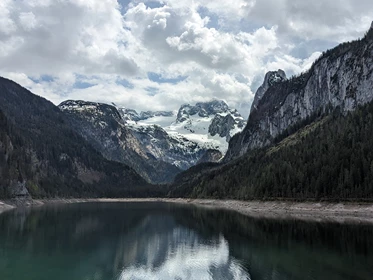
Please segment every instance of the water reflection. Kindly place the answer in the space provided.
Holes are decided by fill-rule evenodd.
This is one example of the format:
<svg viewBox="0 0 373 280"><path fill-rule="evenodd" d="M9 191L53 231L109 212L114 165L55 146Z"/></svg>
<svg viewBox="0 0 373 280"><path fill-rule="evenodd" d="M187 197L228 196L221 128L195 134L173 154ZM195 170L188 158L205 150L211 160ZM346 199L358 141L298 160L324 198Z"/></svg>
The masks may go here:
<svg viewBox="0 0 373 280"><path fill-rule="evenodd" d="M198 239L189 239L186 243L183 234L180 236L181 230L176 230L173 234L174 242L179 243L175 248L167 250L164 262L157 267L153 266L151 262L144 263L140 263L125 268L121 274L120 279L137 279L141 280L164 279L228 279L250 279L247 273L239 264L235 259L230 257L229 252L228 242L222 238L216 244L204 245L198 245Z"/></svg>
<svg viewBox="0 0 373 280"><path fill-rule="evenodd" d="M66 205L29 210L7 212L0 216L0 280L35 279L82 279L86 280L163 279L294 279L373 279L373 239L373 227L366 225L325 224L288 221L257 220L232 212L200 209L196 207L157 203L146 203L102 204L88 204Z"/></svg>

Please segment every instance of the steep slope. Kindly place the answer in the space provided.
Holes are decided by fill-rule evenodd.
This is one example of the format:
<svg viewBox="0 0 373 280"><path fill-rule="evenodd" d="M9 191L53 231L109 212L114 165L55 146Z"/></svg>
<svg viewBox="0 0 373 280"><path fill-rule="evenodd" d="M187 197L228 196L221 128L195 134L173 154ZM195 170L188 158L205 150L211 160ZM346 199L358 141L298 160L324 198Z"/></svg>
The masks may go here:
<svg viewBox="0 0 373 280"><path fill-rule="evenodd" d="M325 53L314 63L310 70L301 75L275 84L269 87L264 94L259 88L256 99L259 101L254 105L245 129L231 140L225 162L243 155L249 150L262 147L271 143L278 136L283 133L290 127L301 121L312 118L316 115L338 107L344 113L356 109L358 105L364 104L373 99L373 31L372 27L363 39L348 43L344 43Z"/></svg>
<svg viewBox="0 0 373 280"><path fill-rule="evenodd" d="M197 164L206 163L216 163L218 162L222 159L223 155L219 150L218 150L211 149L207 150L205 154L201 157L197 163Z"/></svg>
<svg viewBox="0 0 373 280"><path fill-rule="evenodd" d="M182 170L185 170L196 164L199 159L203 156L207 149L188 139L182 136L170 136L164 129L157 125L150 125L146 126L130 126L129 128L142 145L143 149L147 151L147 153L152 155L155 159L164 161L177 167Z"/></svg>
<svg viewBox="0 0 373 280"><path fill-rule="evenodd" d="M5 116L0 109L0 174L1 178L0 183L0 198L9 197L29 197L30 195L25 185L22 174L29 173L29 167L24 165L26 162L30 162L31 158L22 147L18 148L13 146L12 142L9 135L10 131L7 120Z"/></svg>
<svg viewBox="0 0 373 280"><path fill-rule="evenodd" d="M170 183L178 173L191 167L199 162L212 161L217 161L221 159L221 153L218 149L225 151L228 145L228 141L233 134L241 130L244 126L244 120L236 110L230 109L224 101L214 101L196 104L195 106L185 105L181 107L177 116L172 111L140 112L126 108L118 108L115 104L111 105L82 101L76 101L68 100L60 104L59 108L68 115L73 128L108 159L125 163L132 167L149 182L156 183Z"/></svg>
<svg viewBox="0 0 373 280"><path fill-rule="evenodd" d="M108 159L128 164L132 167L141 175L150 182L157 183L164 183L172 181L175 175L195 164L207 150L194 143L182 137L171 137L160 127L155 125L141 126L135 126L129 125L129 118L142 116L143 119L153 115L149 111L144 118L145 113L139 114L132 110L126 110L132 114L125 116L121 115L115 106L105 104L81 101L73 101L69 100L60 104L59 107L69 118L74 129L89 142ZM122 118L126 116L126 121Z"/></svg>
<svg viewBox="0 0 373 280"><path fill-rule="evenodd" d="M253 107L247 125L243 132L233 137L230 143L228 152L223 162L219 164L208 163L193 167L187 171L178 175L171 189L170 196L211 197L249 199L267 199L271 198L302 199L352 200L373 199L373 144L371 135L373 131L373 23L372 27L363 39L341 45L325 53L316 61L308 72L296 77L269 85L263 96L259 90L258 105Z"/></svg>
<svg viewBox="0 0 373 280"><path fill-rule="evenodd" d="M178 167L162 160L158 160L153 154L149 152L149 146L145 145L139 140L139 136L134 134L132 130L127 128L121 116L115 107L106 104L82 101L76 101L68 100L60 104L59 107L64 114L68 116L73 129L83 137L97 149L107 159L127 164L133 168L144 178L149 182L158 183L171 182L175 175L181 171Z"/></svg>
<svg viewBox="0 0 373 280"><path fill-rule="evenodd" d="M180 197L207 198L264 199L335 200L373 200L373 137L373 103L371 102L344 116L337 110L329 116L323 116L316 118L313 122L275 144L249 152L237 159L225 164L204 164L193 167L187 171L178 175L171 189L171 196Z"/></svg>
<svg viewBox="0 0 373 280"><path fill-rule="evenodd" d="M150 190L148 184L128 166L106 160L97 152L83 138L73 131L65 120L64 114L50 102L33 94L10 80L0 78L0 109L1 125L0 129L1 141L0 146L3 152L1 156L1 165L0 182L3 196L22 195L27 190L33 197L58 196L95 196L134 195L144 189ZM22 191L14 191L15 186Z"/></svg>
<svg viewBox="0 0 373 280"><path fill-rule="evenodd" d="M261 100L268 89L276 84L284 81L287 79L286 76L285 72L280 69L276 71L271 71L267 73L266 73L263 84L259 87L256 93L252 104L250 113L257 109L259 104L260 99Z"/></svg>

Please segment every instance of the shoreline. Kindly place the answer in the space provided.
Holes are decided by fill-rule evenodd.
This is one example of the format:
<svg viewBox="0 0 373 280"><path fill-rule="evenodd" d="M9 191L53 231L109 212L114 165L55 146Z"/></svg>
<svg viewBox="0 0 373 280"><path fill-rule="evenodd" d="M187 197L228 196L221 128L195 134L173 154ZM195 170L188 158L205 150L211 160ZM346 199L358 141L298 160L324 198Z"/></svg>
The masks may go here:
<svg viewBox="0 0 373 280"><path fill-rule="evenodd" d="M12 210L13 209L17 207L13 205L6 202L0 200L0 214L1 214L6 211Z"/></svg>
<svg viewBox="0 0 373 280"><path fill-rule="evenodd" d="M26 201L23 207L37 207L45 205L81 203L98 202L157 202L174 203L188 205L192 205L212 209L221 209L233 211L255 218L286 219L295 219L300 220L321 222L356 223L368 223L373 224L373 203L338 203L316 202L298 202L268 201L264 202L260 201L219 200L211 199L164 198L96 198L94 199L39 199ZM0 214L18 207L10 201L0 201Z"/></svg>

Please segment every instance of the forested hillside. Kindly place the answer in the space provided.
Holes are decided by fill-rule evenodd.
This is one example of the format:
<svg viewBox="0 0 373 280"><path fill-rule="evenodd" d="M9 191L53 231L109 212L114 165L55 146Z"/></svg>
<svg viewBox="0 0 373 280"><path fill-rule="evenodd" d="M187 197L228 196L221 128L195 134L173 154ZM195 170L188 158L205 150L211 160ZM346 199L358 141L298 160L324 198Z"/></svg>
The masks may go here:
<svg viewBox="0 0 373 280"><path fill-rule="evenodd" d="M373 102L360 107L353 112L341 114L338 108L330 114L315 115L308 125L291 134L297 127L290 128L276 139L276 143L268 147L248 152L243 156L225 165L214 165L210 164L197 166L179 175L176 180L170 193L171 196L182 196L204 198L269 199L329 200L373 200Z"/></svg>
<svg viewBox="0 0 373 280"><path fill-rule="evenodd" d="M33 94L12 81L0 77L0 198L8 197L27 196L28 192L33 197L62 197L121 196L144 196L159 195L160 188L148 184L131 168L124 164L108 161L87 142L70 128L61 111L50 102Z"/></svg>

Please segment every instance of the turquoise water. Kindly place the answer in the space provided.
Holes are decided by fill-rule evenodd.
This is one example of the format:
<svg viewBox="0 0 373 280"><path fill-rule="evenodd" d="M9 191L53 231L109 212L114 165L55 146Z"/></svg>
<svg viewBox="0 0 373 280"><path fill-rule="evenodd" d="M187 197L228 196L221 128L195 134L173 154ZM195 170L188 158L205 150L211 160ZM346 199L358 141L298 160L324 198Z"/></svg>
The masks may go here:
<svg viewBox="0 0 373 280"><path fill-rule="evenodd" d="M162 203L90 203L86 204L63 205L13 211L0 214L0 280L49 279L79 280L164 279L194 279L198 280L209 279L365 279L373 280L373 225L352 225L302 222L289 220L285 221L254 219L233 212L218 210L206 210L191 206L184 206Z"/></svg>

